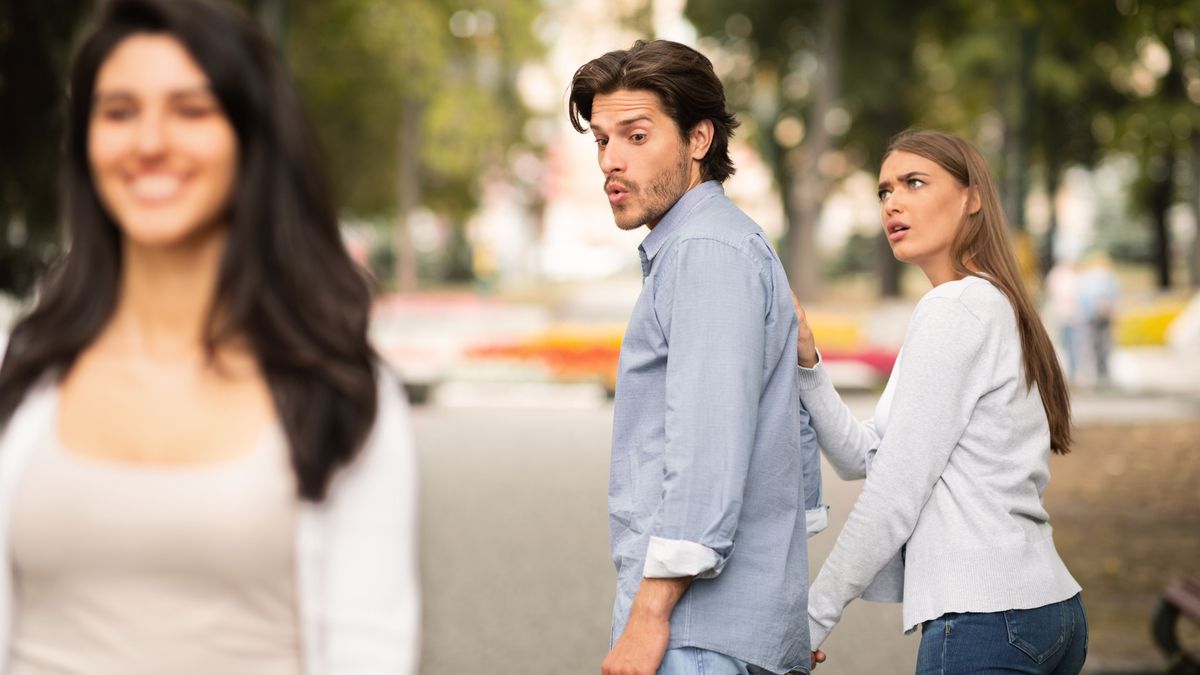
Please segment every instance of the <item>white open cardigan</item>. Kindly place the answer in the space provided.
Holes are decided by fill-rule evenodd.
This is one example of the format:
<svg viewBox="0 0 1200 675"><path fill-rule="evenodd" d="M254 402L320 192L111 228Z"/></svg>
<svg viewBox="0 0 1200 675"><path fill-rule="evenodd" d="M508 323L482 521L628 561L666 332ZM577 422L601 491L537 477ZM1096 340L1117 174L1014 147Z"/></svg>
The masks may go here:
<svg viewBox="0 0 1200 675"><path fill-rule="evenodd" d="M415 675L419 652L419 592L416 549L417 467L407 403L395 378L380 365L377 417L365 447L352 463L337 472L323 503L301 502L295 536L296 579L305 675ZM59 387L48 380L32 389L0 434L0 564L7 573L0 573L0 675L7 671L12 622L13 575L8 533L15 492L28 456L38 440L54 432Z"/></svg>

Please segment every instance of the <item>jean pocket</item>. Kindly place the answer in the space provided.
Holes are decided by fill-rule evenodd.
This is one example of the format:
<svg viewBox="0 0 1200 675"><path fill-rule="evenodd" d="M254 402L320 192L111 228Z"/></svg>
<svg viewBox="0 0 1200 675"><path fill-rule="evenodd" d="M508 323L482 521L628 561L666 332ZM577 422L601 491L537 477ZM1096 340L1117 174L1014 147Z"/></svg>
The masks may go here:
<svg viewBox="0 0 1200 675"><path fill-rule="evenodd" d="M1038 664L1042 663L1054 655L1065 644L1071 628L1071 618L1066 602L1060 602L1033 609L1015 610L1004 611L1004 615L1010 644L1023 652Z"/></svg>

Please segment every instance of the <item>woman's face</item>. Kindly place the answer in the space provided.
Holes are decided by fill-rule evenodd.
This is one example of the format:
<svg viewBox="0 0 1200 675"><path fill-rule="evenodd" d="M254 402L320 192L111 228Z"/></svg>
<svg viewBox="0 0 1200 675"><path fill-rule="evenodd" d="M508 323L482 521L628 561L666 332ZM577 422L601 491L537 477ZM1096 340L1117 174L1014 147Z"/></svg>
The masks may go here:
<svg viewBox="0 0 1200 675"><path fill-rule="evenodd" d="M178 40L166 34L134 34L118 44L98 70L88 136L88 159L99 198L130 244L156 248L182 246L201 239L227 225L228 209L237 170L238 149L235 131L220 106L205 74Z"/></svg>
<svg viewBox="0 0 1200 675"><path fill-rule="evenodd" d="M943 268L949 265L952 242L967 212L970 191L936 162L916 154L897 150L886 156L880 171L879 194L882 225L896 259L923 267Z"/></svg>

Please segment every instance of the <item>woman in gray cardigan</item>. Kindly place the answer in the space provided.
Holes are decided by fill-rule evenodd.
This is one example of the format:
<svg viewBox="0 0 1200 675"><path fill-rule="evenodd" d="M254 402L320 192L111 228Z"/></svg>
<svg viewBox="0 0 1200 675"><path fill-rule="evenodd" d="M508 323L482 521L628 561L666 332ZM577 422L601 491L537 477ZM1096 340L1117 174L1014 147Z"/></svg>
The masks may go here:
<svg viewBox="0 0 1200 675"><path fill-rule="evenodd" d="M973 146L953 135L927 131L902 133L891 142L880 171L879 194L882 224L896 258L919 266L934 286L916 306L898 359L871 422L857 422L829 382L801 307L798 353L801 396L829 461L843 479L866 479L860 496L810 591L809 623L814 650L827 638L848 603L858 597L902 602L904 631L923 630L916 672L945 674L991 672L1078 673L1086 656L1087 626L1077 584L1055 550L1042 495L1048 479L1048 454L1070 451L1070 415L1068 393L1056 355L1020 277L993 179L983 158ZM825 656L814 651L814 664Z"/></svg>

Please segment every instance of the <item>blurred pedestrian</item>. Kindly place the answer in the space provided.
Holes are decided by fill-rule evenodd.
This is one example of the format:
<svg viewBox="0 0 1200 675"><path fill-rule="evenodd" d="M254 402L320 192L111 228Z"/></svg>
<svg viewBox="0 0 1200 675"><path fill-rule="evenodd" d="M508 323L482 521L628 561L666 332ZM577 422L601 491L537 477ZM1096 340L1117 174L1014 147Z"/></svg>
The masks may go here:
<svg viewBox="0 0 1200 675"><path fill-rule="evenodd" d="M1103 386L1110 382L1109 365L1113 339L1112 328L1119 291L1118 281L1109 257L1100 251L1085 257L1079 281L1079 305L1086 329L1088 345L1097 384Z"/></svg>
<svg viewBox="0 0 1200 675"><path fill-rule="evenodd" d="M1084 338L1087 327L1084 321L1080 303L1080 289L1079 276L1076 260L1065 257L1057 262L1046 277L1046 289L1050 319L1059 326L1059 342L1064 356L1067 369L1066 374L1069 381L1074 381L1078 375L1080 344Z"/></svg>
<svg viewBox="0 0 1200 675"><path fill-rule="evenodd" d="M1070 451L1069 393L1053 349L1020 276L992 175L977 149L954 135L928 131L901 133L889 145L880 170L879 193L882 225L895 257L920 267L933 287L916 306L896 365L870 423L857 422L829 382L801 308L798 350L802 398L828 459L843 479L865 479L864 489L810 591L809 621L815 649L840 620L846 604L868 592L876 599L902 600L903 630L923 630L916 672L947 674L1005 671L1032 673L1078 673L1086 656L1087 630L1079 586L1057 554L1043 500L1049 453Z"/></svg>
<svg viewBox="0 0 1200 675"><path fill-rule="evenodd" d="M15 326L0 372L0 536L7 573L0 577L0 673L185 674L257 675L415 673L419 614L415 562L415 464L407 408L398 382L377 359L366 339L370 297L366 277L347 257L300 102L274 49L246 15L219 0L110 0L84 41L71 68L63 202L67 244L30 313Z"/></svg>
<svg viewBox="0 0 1200 675"><path fill-rule="evenodd" d="M783 268L764 232L726 197L721 183L735 170L727 152L736 119L726 109L723 87L707 57L682 44L659 40L608 53L580 67L571 83L569 111L575 129L593 133L606 193L619 229L650 229L640 246L644 282L622 343L615 399L609 506L612 554L618 572L610 652L600 668L605 675L680 675L808 672L810 654L805 617L808 578L806 532L823 528L826 512L820 505L819 451L798 396L792 353L797 325Z"/></svg>

